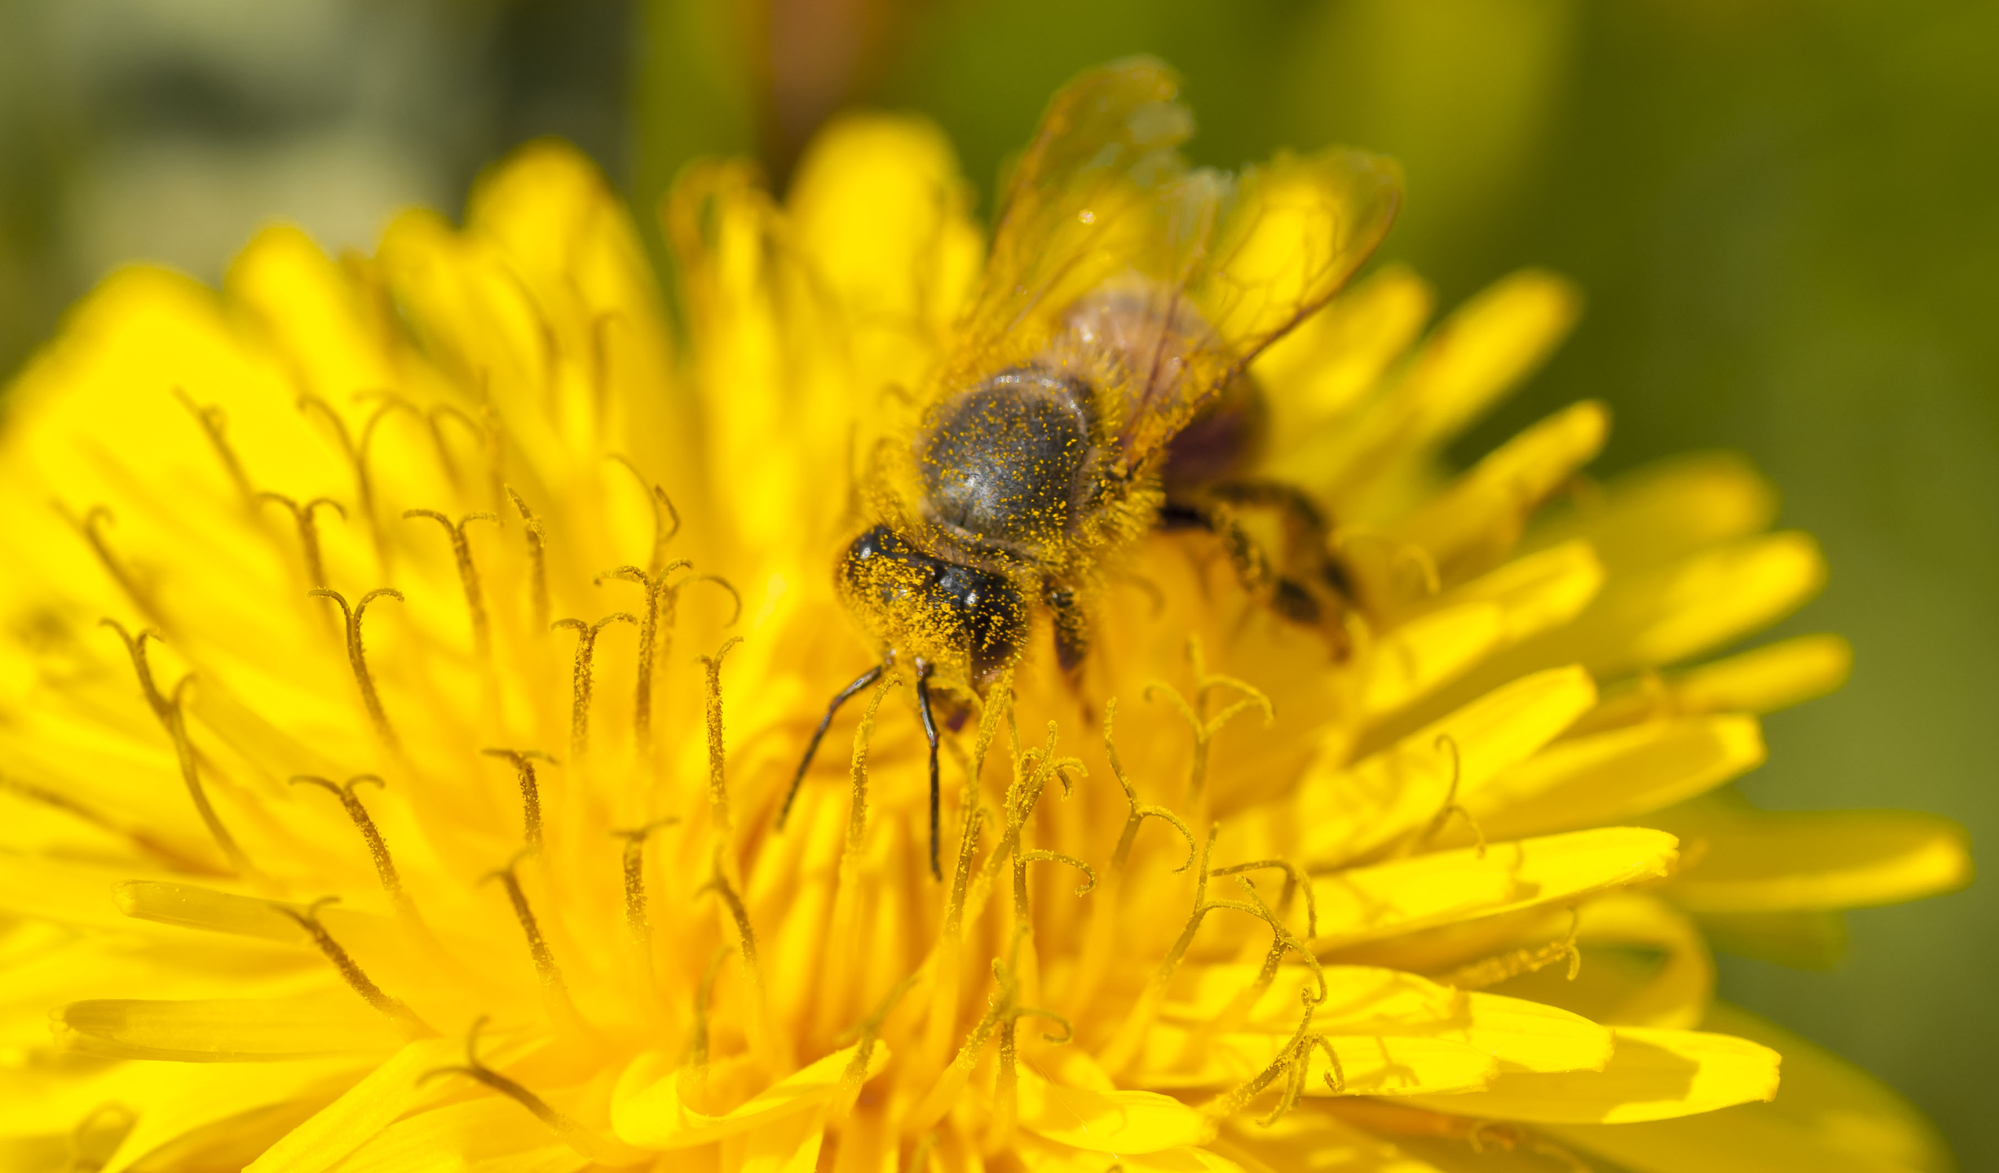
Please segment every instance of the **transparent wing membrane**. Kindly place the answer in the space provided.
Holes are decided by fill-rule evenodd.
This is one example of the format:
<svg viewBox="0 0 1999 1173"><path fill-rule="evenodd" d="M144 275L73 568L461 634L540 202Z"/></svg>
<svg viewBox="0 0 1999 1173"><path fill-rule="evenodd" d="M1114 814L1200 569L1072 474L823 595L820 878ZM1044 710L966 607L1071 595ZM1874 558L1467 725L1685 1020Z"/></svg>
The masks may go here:
<svg viewBox="0 0 1999 1173"><path fill-rule="evenodd" d="M1056 96L1007 186L982 282L936 388L944 395L1004 368L1091 345L1123 356L1114 369L1090 369L1105 389L1121 464L1139 466L1161 450L1255 355L1335 294L1382 239L1400 203L1400 170L1389 160L1346 149L1280 159L1241 177L1188 166L1180 148L1193 132L1192 115L1177 100L1177 78L1150 59L1133 59L1087 72Z"/></svg>

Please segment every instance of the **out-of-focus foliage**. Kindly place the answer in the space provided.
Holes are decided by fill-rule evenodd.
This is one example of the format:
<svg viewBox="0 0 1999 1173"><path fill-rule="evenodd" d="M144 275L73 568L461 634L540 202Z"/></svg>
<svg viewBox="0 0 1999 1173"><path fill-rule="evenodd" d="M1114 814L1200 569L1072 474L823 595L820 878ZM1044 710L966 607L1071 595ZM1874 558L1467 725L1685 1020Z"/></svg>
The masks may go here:
<svg viewBox="0 0 1999 1173"><path fill-rule="evenodd" d="M153 0L0 0L0 366L11 371L30 345L47 336L59 311L112 266L135 258L164 261L211 280L260 223L274 218L299 222L329 246L370 245L393 211L412 202L455 207L477 169L526 136L560 132L614 166L620 166L630 24L624 4L476 3L466 0Z"/></svg>
<svg viewBox="0 0 1999 1173"><path fill-rule="evenodd" d="M512 0L199 0L0 0L0 364L11 367L75 294L118 258L156 256L211 278L260 218L289 216L333 244L365 242L393 205L411 199L453 208L479 164L536 132L577 137L648 207L695 154L753 151L780 182L816 120L850 100L920 109L945 125L983 194L1054 88L1085 64L1140 51L1175 62L1203 119L1195 154L1218 165L1341 140L1401 156L1411 197L1386 253L1414 263L1448 304L1522 263L1572 275L1590 297L1582 327L1533 387L1461 447L1469 457L1538 415L1585 395L1607 399L1618 421L1600 473L1687 448L1744 449L1785 489L1785 520L1819 535L1833 567L1832 586L1792 627L1850 634L1859 660L1846 690L1769 722L1772 762L1742 784L1764 806L1900 805L1950 814L1984 844L1999 834L1985 719L1999 676L1999 334L1991 273L1998 271L1999 9L1981 0L1647 0L1587 6L1578 0L864 0ZM1852 918L1846 958L1824 973L1724 957L1724 994L1855 1059L1909 1094L1944 1126L1967 1169L1999 1165L1999 1126L1984 1100L1999 1034L1988 993L1999 970L1999 902L1982 886L1935 902ZM1826 961L1840 927L1799 924L1789 962Z"/></svg>

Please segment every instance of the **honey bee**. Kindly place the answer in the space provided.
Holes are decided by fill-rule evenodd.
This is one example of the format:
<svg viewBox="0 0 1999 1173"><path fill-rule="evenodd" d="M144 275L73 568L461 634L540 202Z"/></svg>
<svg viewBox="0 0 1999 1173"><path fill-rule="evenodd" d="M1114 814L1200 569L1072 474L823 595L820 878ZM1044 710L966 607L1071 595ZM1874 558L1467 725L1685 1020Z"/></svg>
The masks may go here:
<svg viewBox="0 0 1999 1173"><path fill-rule="evenodd" d="M1153 529L1199 527L1218 533L1244 582L1285 618L1325 630L1336 644L1347 592L1318 511L1301 491L1250 477L1269 419L1248 362L1332 297L1384 235L1400 202L1400 173L1391 161L1345 149L1277 162L1239 177L1189 166L1179 150L1194 126L1171 71L1151 59L1131 59L1087 71L1055 96L1005 188L983 276L904 437L880 446L863 479L869 524L836 559L837 591L879 650L880 660L834 696L807 747L777 819L780 829L821 739L841 705L897 665L910 668L929 753L931 869L939 873L938 736L932 689L983 695L995 677L1023 657L1036 609L1051 617L1056 659L1073 680L1088 651L1090 601L1116 555ZM1239 507L1278 510L1297 548L1276 568L1233 519Z"/></svg>

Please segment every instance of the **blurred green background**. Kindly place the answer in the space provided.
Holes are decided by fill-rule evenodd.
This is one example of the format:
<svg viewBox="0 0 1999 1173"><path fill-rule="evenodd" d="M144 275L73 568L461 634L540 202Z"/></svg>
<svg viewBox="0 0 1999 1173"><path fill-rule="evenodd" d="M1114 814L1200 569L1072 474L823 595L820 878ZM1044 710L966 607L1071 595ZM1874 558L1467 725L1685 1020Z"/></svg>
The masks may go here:
<svg viewBox="0 0 1999 1173"><path fill-rule="evenodd" d="M1579 280L1590 307L1576 336L1525 392L1461 446L1466 458L1560 404L1591 395L1612 404L1618 424L1599 473L1691 448L1730 447L1750 454L1785 491L1784 522L1818 534L1833 566L1832 586L1785 629L1844 631L1858 651L1854 681L1838 694L1768 721L1772 760L1741 787L1766 807L1902 806L1952 815L1983 845L1999 835L1985 714L1999 689L1999 340L1999 5L1983 2L1804 0L1231 0L661 0L492 3L475 0L0 0L0 369L10 370L55 326L63 307L120 259L162 259L212 281L259 221L283 216L333 246L368 246L393 209L413 201L456 209L478 167L526 138L553 132L580 142L646 207L693 154L754 152L780 182L814 125L850 101L926 111L948 128L983 191L1058 84L1087 63L1145 50L1177 64L1202 123L1196 154L1228 166L1286 147L1344 141L1400 155L1410 176L1408 208L1387 249L1434 280L1447 306L1520 264L1546 264ZM1967 1169L1998 1168L1999 912L1989 885L1928 902L1851 914L1845 959L1816 973L1724 955L1722 994L1835 1048L1903 1091L1941 1123Z"/></svg>

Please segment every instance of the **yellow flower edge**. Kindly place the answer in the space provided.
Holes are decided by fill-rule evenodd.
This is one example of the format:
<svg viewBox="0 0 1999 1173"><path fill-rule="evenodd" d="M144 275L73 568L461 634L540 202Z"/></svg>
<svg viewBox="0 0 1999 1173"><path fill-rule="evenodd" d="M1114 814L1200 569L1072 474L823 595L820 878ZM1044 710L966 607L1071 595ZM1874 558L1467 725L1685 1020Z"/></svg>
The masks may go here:
<svg viewBox="0 0 1999 1173"><path fill-rule="evenodd" d="M1202 539L1154 538L1118 569L1081 696L1036 654L946 741L944 882L927 875L927 789L907 680L866 695L832 731L783 833L771 819L826 696L867 662L828 582L869 430L938 357L979 267L983 238L944 138L913 119L854 116L823 133L782 205L739 163L692 167L662 208L685 320L672 328L632 225L595 170L565 146L534 144L482 180L462 231L423 211L398 219L374 256L327 257L292 228L262 232L216 292L156 269L121 271L83 302L8 394L0 466L0 692L1 1168L314 1170L671 1168L1460 1169L1490 1160L1615 1161L1630 1169L1944 1169L1949 1158L1918 1117L1856 1072L1714 1003L1703 921L1745 932L1963 884L1970 864L1956 828L1914 816L1748 812L1724 785L1763 760L1756 715L1835 688L1847 670L1843 642L1810 636L1685 668L1801 604L1824 575L1808 537L1769 532L1770 491L1737 460L1690 457L1599 488L1579 476L1608 427L1596 404L1565 410L1452 477L1437 451L1535 367L1575 318L1576 294L1550 274L1516 274L1427 330L1429 291L1402 268L1380 269L1258 360L1281 440L1269 466L1329 502L1366 604L1346 660L1265 614Z"/></svg>

